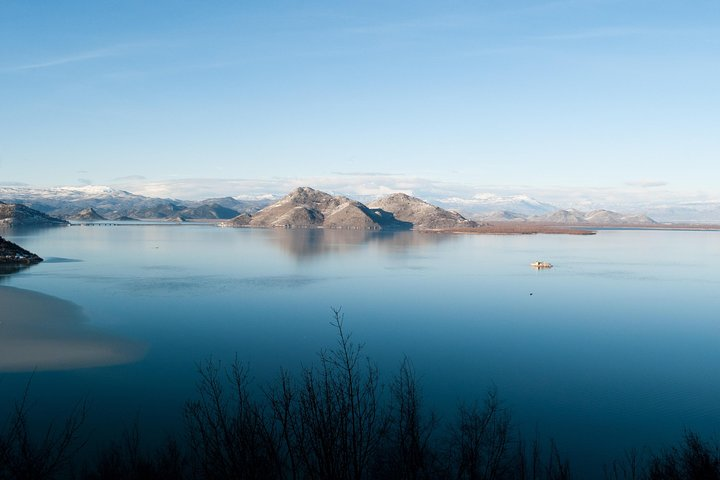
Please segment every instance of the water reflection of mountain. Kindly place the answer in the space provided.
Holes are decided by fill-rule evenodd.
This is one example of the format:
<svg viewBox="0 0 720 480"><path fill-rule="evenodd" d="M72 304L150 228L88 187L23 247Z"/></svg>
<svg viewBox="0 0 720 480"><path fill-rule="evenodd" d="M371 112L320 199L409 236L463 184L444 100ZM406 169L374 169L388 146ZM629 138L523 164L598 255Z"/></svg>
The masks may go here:
<svg viewBox="0 0 720 480"><path fill-rule="evenodd" d="M274 244L282 250L299 259L305 259L332 254L339 254L352 252L369 245L383 249L403 251L410 248L441 243L454 237L450 235L434 234L408 231L327 229L273 229L271 237Z"/></svg>
<svg viewBox="0 0 720 480"><path fill-rule="evenodd" d="M19 264L0 264L0 283L2 283L11 275L19 272L27 268L31 267L31 265Z"/></svg>
<svg viewBox="0 0 720 480"><path fill-rule="evenodd" d="M60 370L122 364L140 359L144 354L146 347L140 343L120 338L98 331L87 324L88 320L79 306L59 298L27 290L8 287L0 287L0 304L3 308L0 312L0 371Z"/></svg>

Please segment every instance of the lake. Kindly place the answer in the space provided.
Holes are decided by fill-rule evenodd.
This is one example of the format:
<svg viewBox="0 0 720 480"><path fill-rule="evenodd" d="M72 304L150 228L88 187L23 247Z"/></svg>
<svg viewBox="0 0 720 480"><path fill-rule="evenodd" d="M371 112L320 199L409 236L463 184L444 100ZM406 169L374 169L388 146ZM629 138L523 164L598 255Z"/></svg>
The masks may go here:
<svg viewBox="0 0 720 480"><path fill-rule="evenodd" d="M116 226L79 226L2 234L47 261L0 279L0 418L32 377L30 393L38 423L59 416L83 397L90 403L90 422L97 437L112 436L138 419L150 442L178 429L185 400L193 397L197 363L212 357L229 363L236 356L249 364L253 377L261 385L274 380L282 366L293 370L316 359L316 352L335 343L330 307L342 307L347 328L379 367L383 380L395 373L404 356L410 357L419 375L427 403L448 419L460 402L481 399L493 384L512 413L514 421L530 437L553 438L580 478L591 478L629 447L658 447L679 441L685 428L710 436L720 433L720 232L603 230L592 236L556 235L500 236L322 230L223 229L208 225L124 225ZM528 266L534 260L550 261L555 268L537 271Z"/></svg>

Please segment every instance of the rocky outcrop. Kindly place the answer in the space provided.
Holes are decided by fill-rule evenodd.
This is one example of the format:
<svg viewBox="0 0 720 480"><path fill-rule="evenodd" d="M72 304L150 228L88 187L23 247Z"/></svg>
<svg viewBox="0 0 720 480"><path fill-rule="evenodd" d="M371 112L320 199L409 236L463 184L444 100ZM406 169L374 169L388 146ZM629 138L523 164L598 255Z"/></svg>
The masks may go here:
<svg viewBox="0 0 720 480"><path fill-rule="evenodd" d="M0 226L11 227L42 226L63 226L68 225L68 222L48 215L21 204L8 204L0 202Z"/></svg>
<svg viewBox="0 0 720 480"><path fill-rule="evenodd" d="M467 219L458 213L441 208L414 197L401 193L396 193L368 204L370 208L382 210L393 214L396 219L405 222L412 224L412 228L418 230L429 230L463 228L473 228L479 226L476 222Z"/></svg>
<svg viewBox="0 0 720 480"><path fill-rule="evenodd" d="M43 259L36 255L26 250L15 244L0 237L0 265L29 265L41 262Z"/></svg>

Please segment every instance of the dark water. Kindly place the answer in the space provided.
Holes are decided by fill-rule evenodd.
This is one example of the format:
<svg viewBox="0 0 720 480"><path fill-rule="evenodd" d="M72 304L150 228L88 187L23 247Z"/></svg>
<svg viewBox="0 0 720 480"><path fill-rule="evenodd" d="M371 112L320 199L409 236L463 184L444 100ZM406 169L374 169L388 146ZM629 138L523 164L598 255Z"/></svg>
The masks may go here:
<svg viewBox="0 0 720 480"><path fill-rule="evenodd" d="M314 360L316 351L333 343L330 306L343 307L347 326L388 378L407 354L421 377L428 403L449 418L459 402L480 398L494 384L520 426L530 435L553 438L578 472L600 471L603 463L621 457L626 447L658 447L678 440L686 427L712 437L720 430L720 232L601 231L596 236L488 236L301 230L222 229L210 226L133 225L105 227L75 227L3 234L48 261L0 279L0 410L23 389L33 369L32 389L38 421L56 416L83 397L89 398L94 432L111 435L138 418L152 440L177 429L184 400L193 396L196 363L211 356L228 362L236 355L249 363L257 383L272 381L281 366L292 369ZM556 268L537 272L528 266L534 260L552 261Z"/></svg>

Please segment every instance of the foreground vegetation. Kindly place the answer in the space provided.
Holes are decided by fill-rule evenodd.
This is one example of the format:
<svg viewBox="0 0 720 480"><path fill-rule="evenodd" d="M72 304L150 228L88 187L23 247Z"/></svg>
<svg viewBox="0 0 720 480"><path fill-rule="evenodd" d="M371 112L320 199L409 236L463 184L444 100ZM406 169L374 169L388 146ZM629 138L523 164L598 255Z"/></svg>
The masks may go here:
<svg viewBox="0 0 720 480"><path fill-rule="evenodd" d="M454 419L444 423L426 408L411 362L405 360L387 388L381 385L378 369L362 355L362 346L354 343L344 329L342 312L335 310L333 324L337 332L337 346L319 353L319 362L294 377L284 370L275 383L255 394L245 366L237 361L227 367L210 360L199 366L198 397L185 403L185 436L170 439L156 452L143 451L137 425L91 460L87 460L87 439L83 431L86 408L80 403L61 426L50 426L43 436L29 434L27 391L0 432L0 480L79 479L274 479L351 480L374 479L420 480L429 479L466 480L560 480L573 478L569 463L563 459L553 443L541 446L539 440L525 441L512 424L510 413L502 404L495 390L490 390L482 401L460 406ZM661 453L642 457L635 452L605 467L604 477L611 480L720 479L720 450L707 444L693 433L687 433L681 445Z"/></svg>

